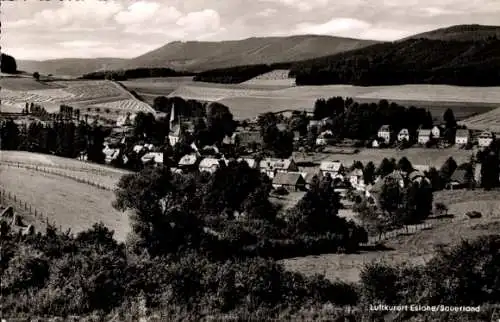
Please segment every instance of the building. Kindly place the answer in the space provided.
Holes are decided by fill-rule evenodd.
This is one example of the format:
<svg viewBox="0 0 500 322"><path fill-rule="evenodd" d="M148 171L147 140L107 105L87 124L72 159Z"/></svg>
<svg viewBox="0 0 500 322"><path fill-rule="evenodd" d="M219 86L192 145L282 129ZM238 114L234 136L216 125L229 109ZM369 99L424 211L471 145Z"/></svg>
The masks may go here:
<svg viewBox="0 0 500 322"><path fill-rule="evenodd" d="M430 170L431 166L429 165L423 165L417 164L419 165L414 165L412 166L414 170L417 170L423 173L428 172Z"/></svg>
<svg viewBox="0 0 500 322"><path fill-rule="evenodd" d="M344 169L343 164L339 161L322 161L320 165L319 170L322 175L322 176L326 176L328 174L330 175L332 179L339 178L343 179Z"/></svg>
<svg viewBox="0 0 500 322"><path fill-rule="evenodd" d="M214 158L205 158L203 159L202 159L198 167L200 172L206 172L213 173L222 166L225 162L226 161Z"/></svg>
<svg viewBox="0 0 500 322"><path fill-rule="evenodd" d="M277 189L278 188L284 188L289 191L301 191L305 190L306 182L304 178L300 172L289 172L285 173L279 171L273 179L272 184L273 188Z"/></svg>
<svg viewBox="0 0 500 322"><path fill-rule="evenodd" d="M127 115L121 115L117 118L116 122L116 126L119 127L128 126L132 126L135 119L136 115L135 113L131 114L132 113L127 113Z"/></svg>
<svg viewBox="0 0 500 322"><path fill-rule="evenodd" d="M239 146L244 147L250 148L254 146L262 146L263 144L263 139L261 134L260 131L241 131L233 133L233 134L231 138L233 143L234 144Z"/></svg>
<svg viewBox="0 0 500 322"><path fill-rule="evenodd" d="M109 163L118 158L120 154L120 149L116 148L111 148L108 146L107 146L101 151L104 153L105 157L105 162L108 163Z"/></svg>
<svg viewBox="0 0 500 322"><path fill-rule="evenodd" d="M259 167L261 172L267 174L272 180L277 173L290 172L295 172L299 170L296 164L293 159L281 159L267 158L259 162Z"/></svg>
<svg viewBox="0 0 500 322"><path fill-rule="evenodd" d="M430 141L431 135L431 130L429 129L419 129L418 132L418 136L417 140L418 144L422 144L423 145Z"/></svg>
<svg viewBox="0 0 500 322"><path fill-rule="evenodd" d="M372 142L371 146L373 147L371 148L378 148L380 145L380 143L378 139L374 139Z"/></svg>
<svg viewBox="0 0 500 322"><path fill-rule="evenodd" d="M319 129L321 122L317 120L310 120L307 126L308 131L309 131L313 128L317 128Z"/></svg>
<svg viewBox="0 0 500 322"><path fill-rule="evenodd" d="M495 138L495 134L489 131L485 131L481 133L478 138L478 143L479 147L489 147Z"/></svg>
<svg viewBox="0 0 500 322"><path fill-rule="evenodd" d="M364 190L365 186L364 181L364 175L363 170L359 169L354 169L354 170L350 172L348 176L349 180L350 183L353 188L357 190Z"/></svg>
<svg viewBox="0 0 500 322"><path fill-rule="evenodd" d="M140 158L144 165L144 163L153 162L158 165L161 164L163 164L163 153L161 152L149 152Z"/></svg>
<svg viewBox="0 0 500 322"><path fill-rule="evenodd" d="M178 164L178 168L184 170L192 170L197 168L196 166L198 159L198 155L193 153L194 154L187 154L183 156L180 160Z"/></svg>
<svg viewBox="0 0 500 322"><path fill-rule="evenodd" d="M409 130L405 128L402 128L398 134L398 138L397 136L398 141L404 141L402 140L410 141L410 137Z"/></svg>
<svg viewBox="0 0 500 322"><path fill-rule="evenodd" d="M472 178L470 178L468 173L467 170L459 167L453 173L447 186L448 189L458 189L465 188L469 186Z"/></svg>
<svg viewBox="0 0 500 322"><path fill-rule="evenodd" d="M403 175L399 171L395 171L390 174L382 178L378 178L375 183L371 186L369 190L365 191L369 201L374 204L378 207L380 206L380 195L385 184L390 181L396 181L402 189L406 186L406 181Z"/></svg>
<svg viewBox="0 0 500 322"><path fill-rule="evenodd" d="M316 139L316 145L320 146L324 146L329 144L331 139L333 135L332 131L328 130L319 134L319 135Z"/></svg>
<svg viewBox="0 0 500 322"><path fill-rule="evenodd" d="M431 130L431 134L432 138L439 138L441 137L443 133L443 129L439 126L435 125Z"/></svg>
<svg viewBox="0 0 500 322"><path fill-rule="evenodd" d="M383 125L379 130L377 135L379 136L377 137L383 140L385 144L389 144L391 142L392 134L392 130L390 126L391 125Z"/></svg>
<svg viewBox="0 0 500 322"><path fill-rule="evenodd" d="M466 129L459 129L456 131L455 140L455 144L457 145L464 146L468 144L470 140L471 135L470 130Z"/></svg>

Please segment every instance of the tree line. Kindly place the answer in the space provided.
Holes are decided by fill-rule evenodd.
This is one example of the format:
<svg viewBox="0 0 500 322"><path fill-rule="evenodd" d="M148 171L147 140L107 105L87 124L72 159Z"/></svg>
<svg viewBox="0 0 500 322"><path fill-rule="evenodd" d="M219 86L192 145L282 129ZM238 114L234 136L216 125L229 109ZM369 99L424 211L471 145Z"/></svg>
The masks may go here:
<svg viewBox="0 0 500 322"><path fill-rule="evenodd" d="M362 86L395 85L408 84L444 84L464 86L496 86L500 84L500 76L498 72L500 68L500 40L496 37L489 37L484 39L465 41L448 41L424 39L412 39L395 42L380 43L363 48L334 55L295 63L290 70L290 77L296 77L296 85L348 84Z"/></svg>
<svg viewBox="0 0 500 322"><path fill-rule="evenodd" d="M193 76L195 74L188 72L180 71L176 71L170 68L136 68L134 69L115 70L105 71L99 71L86 74L80 77L81 79L98 80L108 79L113 80L120 81L124 81L128 79L142 78L165 77Z"/></svg>
<svg viewBox="0 0 500 322"><path fill-rule="evenodd" d="M2 53L0 59L0 71L3 73L8 73L13 74L17 72L17 64L15 58L9 55Z"/></svg>
<svg viewBox="0 0 500 322"><path fill-rule="evenodd" d="M225 68L216 69L204 71L199 73L194 77L194 81L229 84L238 84L249 80L262 74L270 72L277 69L288 69L291 64L289 63L277 63L273 64L245 65L240 66Z"/></svg>

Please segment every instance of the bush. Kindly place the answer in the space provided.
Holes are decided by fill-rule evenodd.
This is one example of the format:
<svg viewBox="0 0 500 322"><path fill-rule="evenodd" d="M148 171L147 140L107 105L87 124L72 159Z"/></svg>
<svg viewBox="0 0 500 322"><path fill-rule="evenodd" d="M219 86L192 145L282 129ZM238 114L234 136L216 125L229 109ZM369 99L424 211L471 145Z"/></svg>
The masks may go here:
<svg viewBox="0 0 500 322"><path fill-rule="evenodd" d="M289 193L287 189L283 187L279 187L274 190L274 192L275 194L283 196L286 195L290 194Z"/></svg>

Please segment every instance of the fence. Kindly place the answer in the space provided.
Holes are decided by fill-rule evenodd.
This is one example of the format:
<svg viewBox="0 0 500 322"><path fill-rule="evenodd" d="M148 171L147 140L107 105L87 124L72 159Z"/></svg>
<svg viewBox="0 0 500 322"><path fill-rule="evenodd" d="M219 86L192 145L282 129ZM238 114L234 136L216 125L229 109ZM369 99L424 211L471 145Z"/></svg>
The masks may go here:
<svg viewBox="0 0 500 322"><path fill-rule="evenodd" d="M412 225L408 225L402 228L385 232L378 236L370 236L367 243L360 245L363 246L371 246L383 241L389 239L402 235L407 234L412 234L424 230L432 229L432 224L425 222L420 224Z"/></svg>
<svg viewBox="0 0 500 322"><path fill-rule="evenodd" d="M41 211L30 204L24 201L20 198L14 194L0 187L0 204L7 206L11 206L18 212L22 212L27 213L34 217L35 220L39 222L48 224L50 221L48 216ZM59 226L60 230L63 227Z"/></svg>
<svg viewBox="0 0 500 322"><path fill-rule="evenodd" d="M50 169L46 166L33 165L11 162L1 162L1 164L8 166L27 169L48 174L50 174L62 177L73 180L77 182L82 183L99 188L100 189L108 191L113 191L114 187L98 183L86 178L71 175L52 169L66 170L62 167Z"/></svg>

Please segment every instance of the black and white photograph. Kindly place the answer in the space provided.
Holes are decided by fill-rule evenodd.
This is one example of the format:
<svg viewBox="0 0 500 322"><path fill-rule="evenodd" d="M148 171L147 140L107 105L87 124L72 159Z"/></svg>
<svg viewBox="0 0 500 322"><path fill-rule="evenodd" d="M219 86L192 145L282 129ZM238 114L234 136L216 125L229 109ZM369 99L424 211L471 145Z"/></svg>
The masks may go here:
<svg viewBox="0 0 500 322"><path fill-rule="evenodd" d="M173 321L498 322L500 313L500 0L230 0L1 0L0 9L0 322L166 322Z"/></svg>

